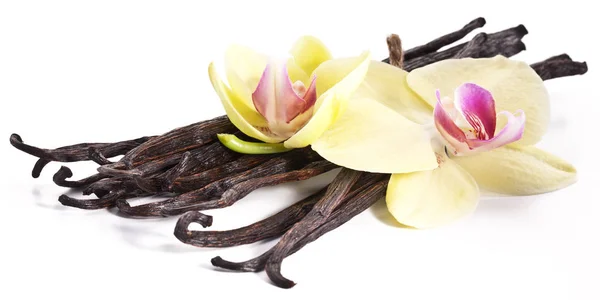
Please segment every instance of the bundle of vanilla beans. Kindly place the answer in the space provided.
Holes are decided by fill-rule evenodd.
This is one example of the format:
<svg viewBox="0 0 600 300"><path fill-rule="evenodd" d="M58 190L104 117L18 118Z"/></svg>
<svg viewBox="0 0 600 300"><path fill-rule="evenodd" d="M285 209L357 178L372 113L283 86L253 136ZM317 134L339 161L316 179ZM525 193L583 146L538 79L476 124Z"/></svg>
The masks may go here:
<svg viewBox="0 0 600 300"><path fill-rule="evenodd" d="M212 265L232 270L255 272L265 270L275 285L285 288L293 287L294 283L282 276L280 270L283 259L319 237L343 224L372 205L384 196L389 175L368 173L342 169L330 184L316 193L263 220L238 229L223 231L189 231L188 226L195 221L205 227L211 226L212 218L199 211L230 206L258 188L311 178L339 167L325 160L309 148L296 149L286 153L263 155L243 155L227 149L217 139L216 133L233 133L246 140L252 140L239 132L225 115L179 128L158 136L150 136L114 143L85 143L53 149L42 149L24 143L18 134L11 135L10 142L15 148L39 158L32 171L32 176L37 178L49 162L71 162L91 160L99 164L98 173L79 180L67 180L74 175L69 168L62 166L52 178L59 187L82 188L84 196L94 194L98 199L77 199L62 195L58 199L63 205L84 209L98 209L116 207L125 215L147 217L182 215L176 224L175 235L181 242L200 247L226 247L252 243L280 236L279 242L264 254L244 262L231 262L218 257L212 259ZM421 46L402 51L399 39L393 35L388 38L390 58L383 60L409 71L444 59L470 57L479 58L500 55L510 57L526 49L521 39L529 32L521 25L491 34L479 33L469 41L443 50L439 49L455 43L486 23L482 17L472 21L459 30L443 36ZM562 54L531 65L543 80L587 73L586 62L574 62L568 55ZM128 199L153 195L170 195L169 199L136 206L129 205ZM108 159L121 155L121 159L115 162Z"/></svg>

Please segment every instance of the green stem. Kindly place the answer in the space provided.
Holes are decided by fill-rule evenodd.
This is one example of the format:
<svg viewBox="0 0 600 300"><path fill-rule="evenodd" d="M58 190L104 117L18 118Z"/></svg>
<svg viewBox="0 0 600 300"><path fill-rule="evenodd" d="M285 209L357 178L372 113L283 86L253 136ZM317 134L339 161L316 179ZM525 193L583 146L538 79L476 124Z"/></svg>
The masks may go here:
<svg viewBox="0 0 600 300"><path fill-rule="evenodd" d="M221 143L226 147L233 151L245 154L267 154L280 153L290 151L294 149L288 148L284 147L283 143L265 143L249 142L241 140L234 135L230 134L217 134L218 138Z"/></svg>

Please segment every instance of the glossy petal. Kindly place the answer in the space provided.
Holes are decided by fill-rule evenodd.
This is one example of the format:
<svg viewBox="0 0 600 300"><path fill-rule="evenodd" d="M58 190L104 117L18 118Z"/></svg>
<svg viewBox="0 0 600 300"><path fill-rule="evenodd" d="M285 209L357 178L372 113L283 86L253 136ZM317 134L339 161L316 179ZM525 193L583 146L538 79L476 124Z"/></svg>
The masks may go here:
<svg viewBox="0 0 600 300"><path fill-rule="evenodd" d="M405 225L417 228L430 228L446 224L469 214L474 210L478 202L479 196L478 186L472 176L451 160L446 157L438 169L402 174L393 174L389 182L386 198L387 208L397 221Z"/></svg>
<svg viewBox="0 0 600 300"><path fill-rule="evenodd" d="M310 83L310 74L306 74L295 62L293 58L289 58L286 65L288 70L288 74L291 81L294 83L298 81L302 82L307 87Z"/></svg>
<svg viewBox="0 0 600 300"><path fill-rule="evenodd" d="M268 122L273 123L277 122L284 123L288 123L301 113L305 111L306 103L294 90L288 74L286 64L278 64L273 62L267 65L262 75L258 85L252 96L253 102L258 112L267 119Z"/></svg>
<svg viewBox="0 0 600 300"><path fill-rule="evenodd" d="M371 61L365 79L356 91L353 97L374 99L414 122L423 124L431 122L432 108L410 89L405 80L408 73L401 69L379 61Z"/></svg>
<svg viewBox="0 0 600 300"><path fill-rule="evenodd" d="M370 52L363 52L359 57L354 57L334 59L324 62L314 71L313 75L316 76L317 101L315 105L317 110L320 106L326 97L321 97L327 92L335 92L341 97L347 99L354 93L363 81L369 68ZM363 72L355 72L360 65ZM356 74L355 76L345 79L351 74Z"/></svg>
<svg viewBox="0 0 600 300"><path fill-rule="evenodd" d="M332 59L332 56L326 46L318 39L312 36L303 36L298 39L290 50L290 53L293 57L296 64L308 75L312 74L319 65L328 60Z"/></svg>
<svg viewBox="0 0 600 300"><path fill-rule="evenodd" d="M489 139L494 136L496 127L496 118L495 101L490 92L483 88L473 83L465 83L458 87L455 91L454 101L456 109L462 114L465 119L478 134L478 139Z"/></svg>
<svg viewBox="0 0 600 300"><path fill-rule="evenodd" d="M451 95L457 87L466 82L472 82L490 91L494 97L497 111L515 112L521 108L527 116L524 135L516 144L529 145L538 142L547 129L550 115L548 93L541 79L530 66L525 63L498 56L493 58L470 59L472 58L445 60L411 71L407 78L407 82L411 88L433 107L436 103L435 90L439 89L442 95ZM506 125L506 120L497 120L496 134Z"/></svg>
<svg viewBox="0 0 600 300"><path fill-rule="evenodd" d="M268 61L266 56L247 47L238 45L232 45L225 51L225 68L227 80L233 92L240 103L246 105L249 109L254 110L254 106L252 101L251 94L256 88L266 66Z"/></svg>
<svg viewBox="0 0 600 300"><path fill-rule="evenodd" d="M567 162L556 156L532 146L524 146L510 145L487 152L481 153L473 156L457 157L453 159L470 173L482 187L494 192L517 195L528 195L549 192L563 188L575 182L577 177L575 168Z"/></svg>
<svg viewBox="0 0 600 300"><path fill-rule="evenodd" d="M228 105L232 107L240 116L242 118L253 127L262 128L266 128L268 125L266 119L252 107L253 108L248 107L240 98L239 95L234 92L224 84L217 73L215 68L211 62L211 66L209 66L209 76L211 76L211 81L215 90L218 94L219 92L215 86L218 82L218 86L222 86L222 92L228 101Z"/></svg>
<svg viewBox="0 0 600 300"><path fill-rule="evenodd" d="M324 82L330 83L337 82L329 86L326 92L320 95L314 106L314 112L313 116L308 123L293 136L285 142L285 146L289 148L300 148L308 146L325 132L337 119L345 109L350 96L358 87L364 79L369 66L370 54L366 52L360 56L350 59L331 60L321 64L315 72L316 75L317 93L319 93L319 83ZM345 64L340 64L339 60L345 62ZM336 69L335 66L340 66L340 69Z"/></svg>
<svg viewBox="0 0 600 300"><path fill-rule="evenodd" d="M263 133L255 127L243 116L240 113L233 104L236 100L237 95L232 92L222 81L217 74L213 62L209 66L209 75L211 82L221 101L228 117L233 124L244 133L249 136L263 141L269 143L277 143L282 141L282 139Z"/></svg>
<svg viewBox="0 0 600 300"><path fill-rule="evenodd" d="M405 118L386 106L374 100L366 98L352 99L352 102L337 122L318 139L312 143L312 148L324 158L336 164L355 170L385 173L400 173L434 169L438 166L435 154L432 149L429 135L425 128Z"/></svg>

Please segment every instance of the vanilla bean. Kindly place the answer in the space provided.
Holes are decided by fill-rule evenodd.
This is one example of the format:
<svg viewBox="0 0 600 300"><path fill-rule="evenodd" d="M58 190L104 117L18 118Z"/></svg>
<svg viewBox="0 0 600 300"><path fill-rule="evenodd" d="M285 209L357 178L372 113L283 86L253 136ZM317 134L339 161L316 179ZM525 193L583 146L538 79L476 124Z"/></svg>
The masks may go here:
<svg viewBox="0 0 600 300"><path fill-rule="evenodd" d="M177 178L172 184L172 191L177 193L188 192L201 188L213 182L227 177L231 177L248 170L268 161L278 156L271 153L271 155L246 155L242 156L238 159L220 166L198 173Z"/></svg>
<svg viewBox="0 0 600 300"><path fill-rule="evenodd" d="M187 229L191 223L195 223L199 224L204 228L212 226L213 219L212 216L207 215L197 211L190 211L185 214L179 218L174 232L175 236L183 242L183 239L187 239L188 234L190 239L195 239L196 233L200 233L202 231L191 231ZM209 233L212 231L205 231L202 233ZM216 238L214 242L218 242ZM194 245L193 242L189 244Z"/></svg>
<svg viewBox="0 0 600 300"><path fill-rule="evenodd" d="M174 180L181 174L170 174L179 172L184 173L193 170L201 170L213 167L221 163L226 163L241 155L228 149L218 142L203 146L184 152L176 152L166 156L151 160L139 165L132 169L115 168L114 165L104 165L98 168L98 172L117 177L145 177L165 170L174 166L174 171L164 174L167 183L163 184L169 187L172 183L168 180ZM186 152L189 157L185 165L180 165ZM224 161L219 161L221 159Z"/></svg>
<svg viewBox="0 0 600 300"><path fill-rule="evenodd" d="M164 182L162 182L162 191L171 191L176 180L182 176L188 174L194 174L212 169L221 165L226 164L240 157L241 154L230 150L224 146L219 142L216 142L206 147L203 147L201 151L194 154L191 152L185 152L190 154L187 159L183 158L177 165L159 177L164 178Z"/></svg>
<svg viewBox="0 0 600 300"><path fill-rule="evenodd" d="M127 164L124 159L119 162L99 167L97 172L117 177L124 177L137 178L141 185L150 188L153 184L157 185L151 190L162 191L169 191L175 179L184 173L202 171L230 161L240 156L240 154L232 151L223 146L219 141L214 143L203 144L185 152L177 151L172 151L165 155L161 154L158 158L138 160L134 168L126 169ZM160 147L170 148L172 144L178 142L166 139L159 143L154 142L154 146L153 151ZM143 182L144 178L167 169L170 168L163 176L156 177L157 180L151 180L151 182ZM186 133L181 128L179 138L186 136ZM194 126L186 130L197 130ZM182 161L186 154L188 158ZM146 147L145 143L140 147ZM140 150L137 148L132 151ZM151 152L157 155L158 153Z"/></svg>
<svg viewBox="0 0 600 300"><path fill-rule="evenodd" d="M486 20L481 17L473 20L464 26L463 28L434 40L424 45L413 48L408 50L404 52L404 59L408 60L428 54L436 51L440 49L445 46L452 44L458 41L463 38L471 32L477 29L482 27L486 24Z"/></svg>
<svg viewBox="0 0 600 300"><path fill-rule="evenodd" d="M108 193L102 197L98 199L78 199L70 197L66 195L61 195L59 198L59 202L64 205L81 209L92 210L105 208L109 208L115 206L116 201L121 200L138 197L148 196L148 194L140 190L132 191L119 190Z"/></svg>
<svg viewBox="0 0 600 300"><path fill-rule="evenodd" d="M536 63L532 64L531 66L538 74L543 80L548 80L562 77L578 75L582 75L588 72L587 62L578 62L574 61L566 54L561 54L547 59L543 61Z"/></svg>
<svg viewBox="0 0 600 300"><path fill-rule="evenodd" d="M571 57L568 54L564 53L562 54L556 55L544 60L538 63L541 63L555 61L573 61ZM533 65L535 65L534 63Z"/></svg>
<svg viewBox="0 0 600 300"><path fill-rule="evenodd" d="M245 181L257 178L265 178L265 183L277 184L277 181L270 179L271 176L277 177L281 183L286 182L281 180L291 181L300 174L307 174L309 177L311 173L317 175L323 172L326 168L321 167L308 169L302 172L293 172L291 177L279 176L275 176L281 174L297 170L306 166L305 163L310 163L310 161L296 161L293 159L282 159L278 157L267 162L257 167L247 171L239 175L214 182L198 190L183 194L163 202L160 214L164 216L169 216L179 214L192 210L203 210L227 207L233 204L239 200L234 197L222 197L224 193L234 186Z"/></svg>
<svg viewBox="0 0 600 300"><path fill-rule="evenodd" d="M107 208L113 207L117 199L125 195L125 191L117 191L106 194L98 199L78 199L70 197L66 195L61 195L58 200L62 205L81 209L92 210Z"/></svg>
<svg viewBox="0 0 600 300"><path fill-rule="evenodd" d="M105 157L112 157L124 154L150 139L150 137L144 137L136 139L113 143L83 143L52 149L44 149L25 144L22 139L18 134L12 134L10 138L10 142L15 148L34 156L52 161L63 162L67 162L84 161L89 160L89 148L95 148L102 152Z"/></svg>
<svg viewBox="0 0 600 300"><path fill-rule="evenodd" d="M193 157L189 151L184 153L181 159L177 165L165 172L164 176L165 178L165 184L167 189L171 189L173 184L174 180L179 177L190 168L192 161L191 157ZM138 176L138 180L140 179Z"/></svg>
<svg viewBox="0 0 600 300"><path fill-rule="evenodd" d="M131 170L123 170L111 168L99 170L102 172L121 177L128 177L133 178L140 188L148 192L172 192L175 181L186 174L196 174L199 172L207 171L221 165L226 164L240 157L241 153L236 153L225 147L219 141L206 146L181 153L176 153L169 157L164 158L157 161L152 161ZM205 184L185 191L187 192L199 188L219 178L202 176L204 180ZM168 169L162 173L160 173L163 169Z"/></svg>
<svg viewBox="0 0 600 300"><path fill-rule="evenodd" d="M140 171L141 166L133 170L123 171L116 171L121 174L132 174L132 178L136 181L139 187L149 192L172 192L175 181L187 174L197 174L201 172L207 171L219 166L230 162L241 156L241 155L226 148L218 142L207 146L183 153L177 164L168 169L164 173L153 176L148 176L156 171L157 167L151 170L144 166L146 172ZM200 179L204 180L204 184L195 188L184 191L187 192L201 187L224 176L216 178L215 176L211 177L202 176ZM180 156L177 153L175 157Z"/></svg>
<svg viewBox="0 0 600 300"><path fill-rule="evenodd" d="M117 191L122 191L135 190L139 188L132 179L128 178L120 178L108 177L110 178L105 178L91 184L84 188L82 192L83 195L89 195L94 194L100 198L109 193Z"/></svg>
<svg viewBox="0 0 600 300"><path fill-rule="evenodd" d="M261 187L280 184L282 183L307 179L336 168L336 166L326 161L318 161L310 163L304 167L297 165L299 163L304 164L304 162L298 162L274 159L264 164L237 176L213 183L195 191L189 192L171 199L172 201L165 202L161 210L160 214L164 216L178 215L187 211L196 210L203 210L221 208L230 206L252 191Z"/></svg>
<svg viewBox="0 0 600 300"><path fill-rule="evenodd" d="M217 140L217 134L222 133L233 133L238 131L236 127L232 124L226 116L221 116L213 119L196 123L175 129L152 139L140 146L127 153L121 161L129 168L131 168L149 161L157 160L176 153L180 153L198 148Z"/></svg>
<svg viewBox="0 0 600 300"><path fill-rule="evenodd" d="M143 137L135 139L113 143L83 143L52 149L44 149L25 144L22 139L18 134L11 134L10 139L11 145L24 152L40 158L36 163L32 171L32 176L35 178L39 177L43 167L52 161L61 162L73 162L90 160L89 153L89 148L95 148L106 157L113 157L126 154L131 150L147 141L153 137Z"/></svg>
<svg viewBox="0 0 600 300"><path fill-rule="evenodd" d="M73 188L78 188L86 186L108 177L108 175L100 174L95 174L80 180L74 181L68 181L65 179L71 178L73 175L72 171L66 166L61 166L61 168L54 174L53 178L53 182L57 185L62 187Z"/></svg>
<svg viewBox="0 0 600 300"><path fill-rule="evenodd" d="M326 160L314 162L299 170L293 171L250 179L234 185L230 187L223 193L219 199L208 201L203 201L196 204L187 205L175 204L167 204L161 209L161 214L165 216L171 216L178 215L191 210L202 210L227 207L232 205L253 191L262 187L276 185L288 182L305 180L326 172L338 167Z"/></svg>
<svg viewBox="0 0 600 300"><path fill-rule="evenodd" d="M51 162L51 160L45 159L39 158L41 159L38 159L34 166L32 170L32 177L35 178L39 178L39 177L41 174L41 172L45 166Z"/></svg>
<svg viewBox="0 0 600 300"><path fill-rule="evenodd" d="M358 182L353 186L351 191L346 196L347 200L334 210L325 222L320 226L294 245L294 247L285 255L288 256L299 250L307 244L317 239L324 234L340 226L368 208L380 198L377 194L364 191L378 185L384 185L380 188L384 190L390 175L367 173L363 173ZM213 266L236 271L251 272L258 272L264 270L267 261L275 251L273 247L258 257L242 262L233 262L225 260L218 256L211 260Z"/></svg>
<svg viewBox="0 0 600 300"><path fill-rule="evenodd" d="M164 170L177 164L183 155L183 153L171 153L170 155L147 161L131 169L125 169L125 164L123 161L98 167L97 171L100 173L116 177L128 177L132 178L135 176L148 176Z"/></svg>
<svg viewBox="0 0 600 300"><path fill-rule="evenodd" d="M487 34L487 40L481 47L478 57L492 57L498 55L509 57L517 54L525 49L525 45L521 40L528 32L526 28L522 25L521 25L491 34ZM468 45L468 42L453 47L443 51L431 53L420 57L409 60L405 60L404 68L407 72L423 66L454 57L463 49Z"/></svg>
<svg viewBox="0 0 600 300"><path fill-rule="evenodd" d="M323 235L337 228L364 211L380 200L385 196L388 181L387 179L374 184L370 185L358 194L345 202L343 207L333 212L329 219L318 228L312 232L300 242L295 244L293 249L286 253L286 256L296 252L306 245L316 240ZM284 288L289 288L296 284L282 277L272 276L272 274L268 277L278 286ZM281 262L276 266L270 265L272 259L268 259L264 269L269 273L270 268L279 270Z"/></svg>
<svg viewBox="0 0 600 300"><path fill-rule="evenodd" d="M462 28L456 31L440 37L423 45L412 48L404 52L404 60L409 60L426 55L427 54L432 53L440 49L445 46L452 44L458 41L463 38L471 32L479 28L483 27L486 23L484 18L480 17L471 21ZM382 61L388 63L389 63L389 58L387 58Z"/></svg>
<svg viewBox="0 0 600 300"><path fill-rule="evenodd" d="M139 188L149 193L157 194L162 192L160 186L161 186L160 182L163 180L157 177L158 176L142 177L137 175L133 175L132 179Z"/></svg>
<svg viewBox="0 0 600 300"><path fill-rule="evenodd" d="M485 33L480 33L474 36L472 40L467 43L464 48L459 51L455 56L455 58L463 58L468 57L477 58L482 50L482 46L488 39L488 35Z"/></svg>
<svg viewBox="0 0 600 300"><path fill-rule="evenodd" d="M254 258L241 262L236 262L223 259L221 256L216 256L211 259L211 264L216 267L233 271L244 272L259 272L264 270L268 258L274 253L272 248L262 254Z"/></svg>
<svg viewBox="0 0 600 300"><path fill-rule="evenodd" d="M186 193L196 190L224 178L236 176L243 172L248 170L276 157L276 153L269 155L246 155L242 156L236 160L228 162L222 162L223 164L198 173L198 170L193 169L176 178L171 182L166 177L171 176L172 169L158 176L148 177L133 176L139 187L150 192L163 192ZM219 158L215 156L215 162L220 163ZM189 175L184 175L187 173L193 173Z"/></svg>
<svg viewBox="0 0 600 300"><path fill-rule="evenodd" d="M185 193L175 197L165 200L132 207L125 201L118 201L117 206L124 214L139 216L162 216L161 211L166 207L167 211L172 209L193 210L198 210L193 208L184 208L203 202L207 203L202 209L216 208L220 205L217 200L211 201L213 199L218 199L226 190L239 183L250 179L283 173L300 169L314 161L321 160L320 156L308 148L302 148L293 150L282 155L271 159L253 168L239 174L214 181L199 189Z"/></svg>
<svg viewBox="0 0 600 300"><path fill-rule="evenodd" d="M299 170L262 177L254 178L237 184L228 189L222 194L220 201L229 203L240 199L246 196L253 191L259 188L288 182L306 180L339 167L328 161L324 160L319 161L313 162Z"/></svg>
<svg viewBox="0 0 600 300"><path fill-rule="evenodd" d="M177 238L184 243L199 247L227 247L253 243L280 235L286 231L294 224L300 220L311 210L314 205L325 193L326 189L322 190L299 201L276 214L270 217L247 226L231 230L223 231L193 231L188 229L189 225L205 218L203 214L195 211L188 212L179 219L176 225L174 233Z"/></svg>
<svg viewBox="0 0 600 300"><path fill-rule="evenodd" d="M89 158L90 160L95 162L100 165L105 165L114 163L110 161L109 161L98 149L94 147L90 147L89 149L88 147Z"/></svg>
<svg viewBox="0 0 600 300"><path fill-rule="evenodd" d="M310 212L302 220L297 223L288 231L283 236L273 249L273 253L269 258L266 265L266 270L269 277L278 286L293 286L293 283L281 275L280 269L281 263L295 244L305 237L325 222L332 211L340 205L344 201L351 188L361 176L361 172L343 168L330 185L327 190L325 196L318 201Z"/></svg>
<svg viewBox="0 0 600 300"><path fill-rule="evenodd" d="M83 194L86 195L93 193L97 195L100 199L76 199L63 194L59 198L59 202L64 205L82 209L100 209L115 206L117 201L123 200L122 201L133 198L150 196L151 194L139 188L134 181L128 178L106 178L89 185L88 187L84 189Z"/></svg>

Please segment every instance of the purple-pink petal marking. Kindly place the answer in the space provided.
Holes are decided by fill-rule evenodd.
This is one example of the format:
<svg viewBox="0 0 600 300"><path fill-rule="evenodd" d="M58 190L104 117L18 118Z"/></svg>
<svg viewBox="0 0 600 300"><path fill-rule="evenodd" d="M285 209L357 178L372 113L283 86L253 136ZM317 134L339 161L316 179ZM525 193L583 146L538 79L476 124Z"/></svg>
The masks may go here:
<svg viewBox="0 0 600 300"><path fill-rule="evenodd" d="M488 139L493 138L496 127L496 116L495 103L494 99L489 91L473 83L464 83L455 90L455 97L454 101L456 109L462 114L467 122L472 126L476 133L478 139Z"/></svg>
<svg viewBox="0 0 600 300"><path fill-rule="evenodd" d="M282 121L288 123L301 113L306 105L305 101L296 93L293 87L293 84L290 79L288 74L287 65L283 64L278 70L279 71L275 78L276 86L276 99L277 115L276 119L281 122Z"/></svg>
<svg viewBox="0 0 600 300"><path fill-rule="evenodd" d="M434 112L435 125L441 135L452 149L455 155L462 155L491 150L519 140L523 135L525 127L525 113L520 109L515 114L505 111L495 114L495 101L490 92L475 84L465 83L455 90L455 98L453 104L446 105L442 99L439 90L436 91L437 103ZM497 118L500 114L507 118L507 123L504 128L495 135ZM458 126L456 116L460 119L460 114L469 125L463 124L472 128L462 128Z"/></svg>
<svg viewBox="0 0 600 300"><path fill-rule="evenodd" d="M316 100L310 97L316 97L316 89L311 85L303 97L297 94L289 77L286 64L268 63L256 88L252 95L252 99L255 107L260 114L270 123L288 123L300 114L308 109L307 101L311 101L313 105Z"/></svg>
<svg viewBox="0 0 600 300"><path fill-rule="evenodd" d="M463 130L456 125L454 121L451 117L449 113L444 109L441 98L439 90L436 91L437 101L436 105L434 109L434 117L435 125L437 129L440 133L446 140L454 149L455 154L460 149L467 145L467 138Z"/></svg>
<svg viewBox="0 0 600 300"><path fill-rule="evenodd" d="M313 107L317 99L316 82L316 75L314 75L311 80L311 81L310 85L306 91L306 93L301 97L304 99L305 103L305 107L303 112Z"/></svg>
<svg viewBox="0 0 600 300"><path fill-rule="evenodd" d="M274 75L272 71L272 66L269 62L266 66L260 79L256 89L252 94L252 98L254 105L256 109L265 119L269 120L270 116L268 115L269 111L269 105L275 101Z"/></svg>
<svg viewBox="0 0 600 300"><path fill-rule="evenodd" d="M521 139L525 128L526 119L524 111L518 110L514 115L506 111L502 111L497 115L504 115L507 119L507 123L504 127L494 138L486 140L479 140L475 139L467 141L472 149L478 150L478 152L491 150L519 140Z"/></svg>

